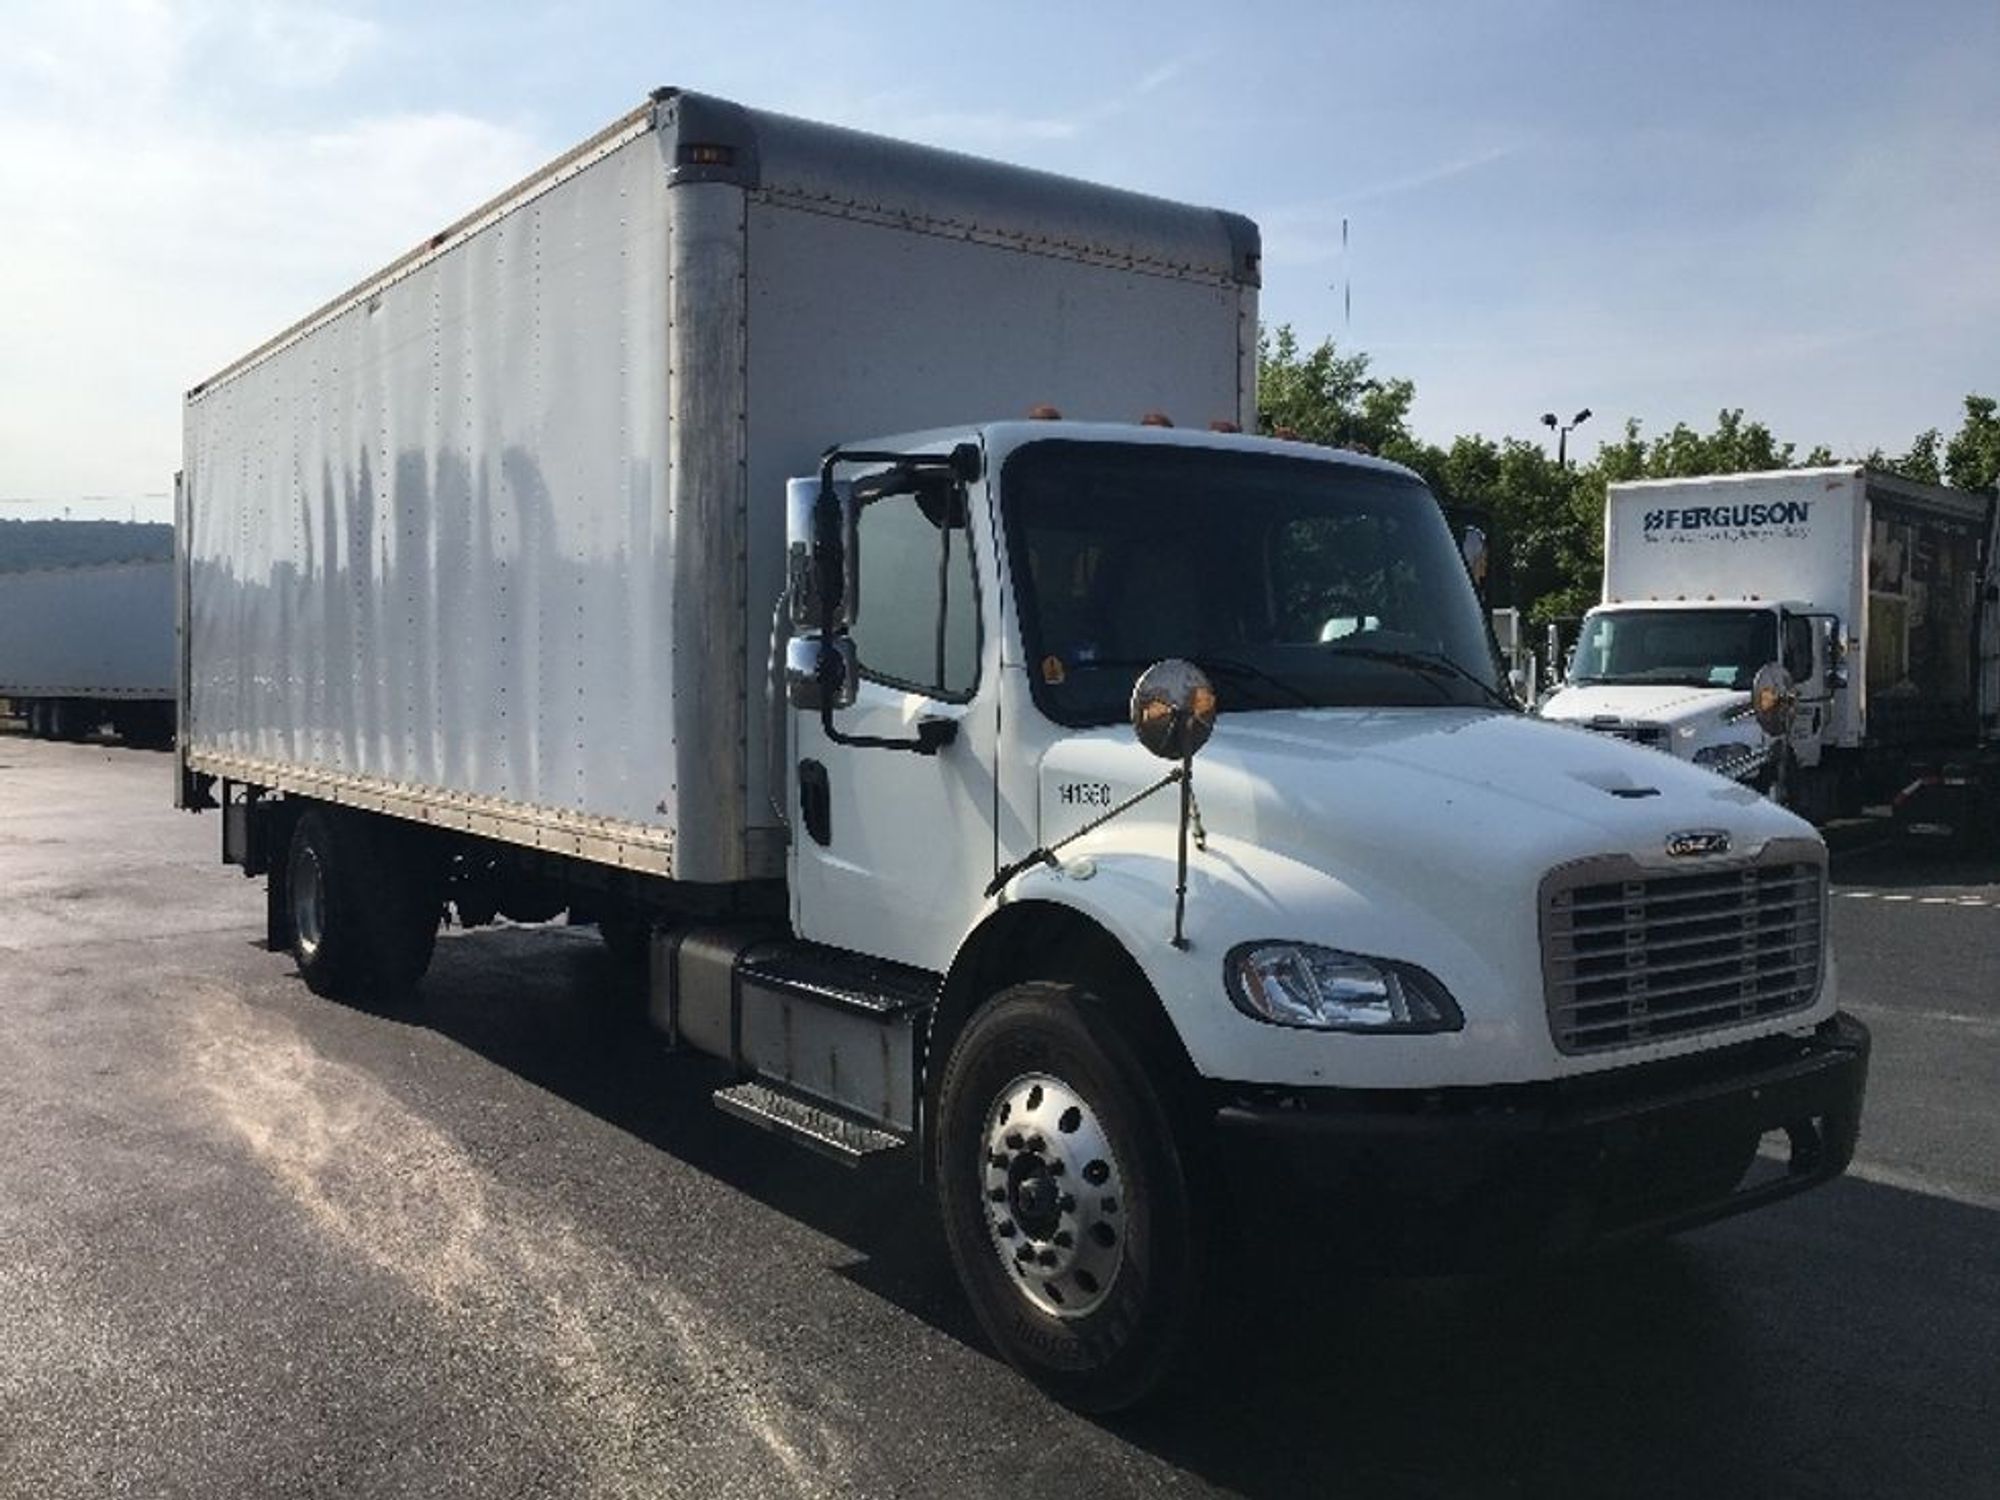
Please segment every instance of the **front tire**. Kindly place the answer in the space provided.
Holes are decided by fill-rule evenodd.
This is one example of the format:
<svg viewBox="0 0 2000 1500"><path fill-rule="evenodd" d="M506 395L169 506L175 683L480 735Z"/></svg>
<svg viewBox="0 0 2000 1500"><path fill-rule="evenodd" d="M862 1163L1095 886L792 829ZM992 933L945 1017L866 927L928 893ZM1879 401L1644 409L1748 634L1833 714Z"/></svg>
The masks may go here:
<svg viewBox="0 0 2000 1500"><path fill-rule="evenodd" d="M1059 1399L1082 1410L1104 1412L1131 1406L1150 1393L1173 1366L1198 1315L1204 1267L1195 1207L1171 1122L1137 1050L1119 1031L1103 1001L1077 985L1030 982L1001 992L972 1020L952 1051L941 1088L936 1180L950 1253L983 1327L1007 1360Z"/></svg>

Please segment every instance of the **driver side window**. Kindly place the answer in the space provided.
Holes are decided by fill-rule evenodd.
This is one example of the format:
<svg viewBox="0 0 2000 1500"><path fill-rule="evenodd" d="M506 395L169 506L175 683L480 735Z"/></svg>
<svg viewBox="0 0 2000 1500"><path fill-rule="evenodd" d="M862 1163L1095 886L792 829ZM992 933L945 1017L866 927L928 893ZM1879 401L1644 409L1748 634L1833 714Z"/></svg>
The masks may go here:
<svg viewBox="0 0 2000 1500"><path fill-rule="evenodd" d="M851 634L862 673L877 680L942 699L961 700L971 697L978 676L978 604L969 530L956 491L948 504L935 492L922 496L908 492L883 495L862 507L857 527L859 562L858 608Z"/></svg>

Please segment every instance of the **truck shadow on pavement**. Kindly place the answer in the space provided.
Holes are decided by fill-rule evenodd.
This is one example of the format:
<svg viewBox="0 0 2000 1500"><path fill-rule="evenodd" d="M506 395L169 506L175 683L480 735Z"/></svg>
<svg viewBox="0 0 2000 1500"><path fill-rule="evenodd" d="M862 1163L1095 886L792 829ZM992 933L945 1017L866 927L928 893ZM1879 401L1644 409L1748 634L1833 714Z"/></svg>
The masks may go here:
<svg viewBox="0 0 2000 1500"><path fill-rule="evenodd" d="M1666 1243L1505 1275L1417 1279L1271 1271L1247 1248L1218 1270L1216 1313L1187 1372L1147 1408L1096 1423L1103 1432L1224 1487L1244 1493L1451 1496L2000 1494L2000 1457L1988 1437L2000 1403L2000 1213L1849 1177L1800 1199ZM852 1249L855 1261L831 1269L929 1326L993 1358L959 1291L927 1199L901 1165L852 1173L722 1116L708 1100L724 1073L703 1059L668 1052L594 940L506 931L442 944L421 1006L408 1017L722 1183Z"/></svg>

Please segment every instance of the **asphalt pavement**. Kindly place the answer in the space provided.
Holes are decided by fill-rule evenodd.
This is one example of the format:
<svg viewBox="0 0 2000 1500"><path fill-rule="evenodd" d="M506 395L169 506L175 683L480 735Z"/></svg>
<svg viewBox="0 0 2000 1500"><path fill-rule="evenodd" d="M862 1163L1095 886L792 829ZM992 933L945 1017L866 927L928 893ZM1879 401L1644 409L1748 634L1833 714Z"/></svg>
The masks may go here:
<svg viewBox="0 0 2000 1500"><path fill-rule="evenodd" d="M664 1051L588 930L526 929L446 936L417 1009L386 1017L314 998L261 940L261 887L218 863L219 823L172 811L168 756L0 736L0 1496L1110 1495L1230 1491L1261 1495L1982 1496L2000 1485L2000 872L1851 837L1835 859L1834 935L1845 1001L1876 1033L1869 1106L1854 1172L1822 1191L1646 1249L1504 1277L1324 1279L1222 1287L1227 1316L1187 1381L1136 1416L1093 1422L1053 1406L990 1354L960 1296L926 1201L893 1172L847 1173L719 1114L709 1065Z"/></svg>

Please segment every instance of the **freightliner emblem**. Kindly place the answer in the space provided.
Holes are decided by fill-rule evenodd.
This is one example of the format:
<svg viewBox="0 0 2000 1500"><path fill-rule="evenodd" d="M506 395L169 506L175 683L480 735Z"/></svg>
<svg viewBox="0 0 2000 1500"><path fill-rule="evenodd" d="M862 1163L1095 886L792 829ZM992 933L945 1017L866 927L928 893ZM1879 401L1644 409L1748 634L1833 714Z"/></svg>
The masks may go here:
<svg viewBox="0 0 2000 1500"><path fill-rule="evenodd" d="M1670 834L1665 841L1665 851L1669 857L1696 857L1726 854L1731 846L1728 832L1720 830L1690 830Z"/></svg>

